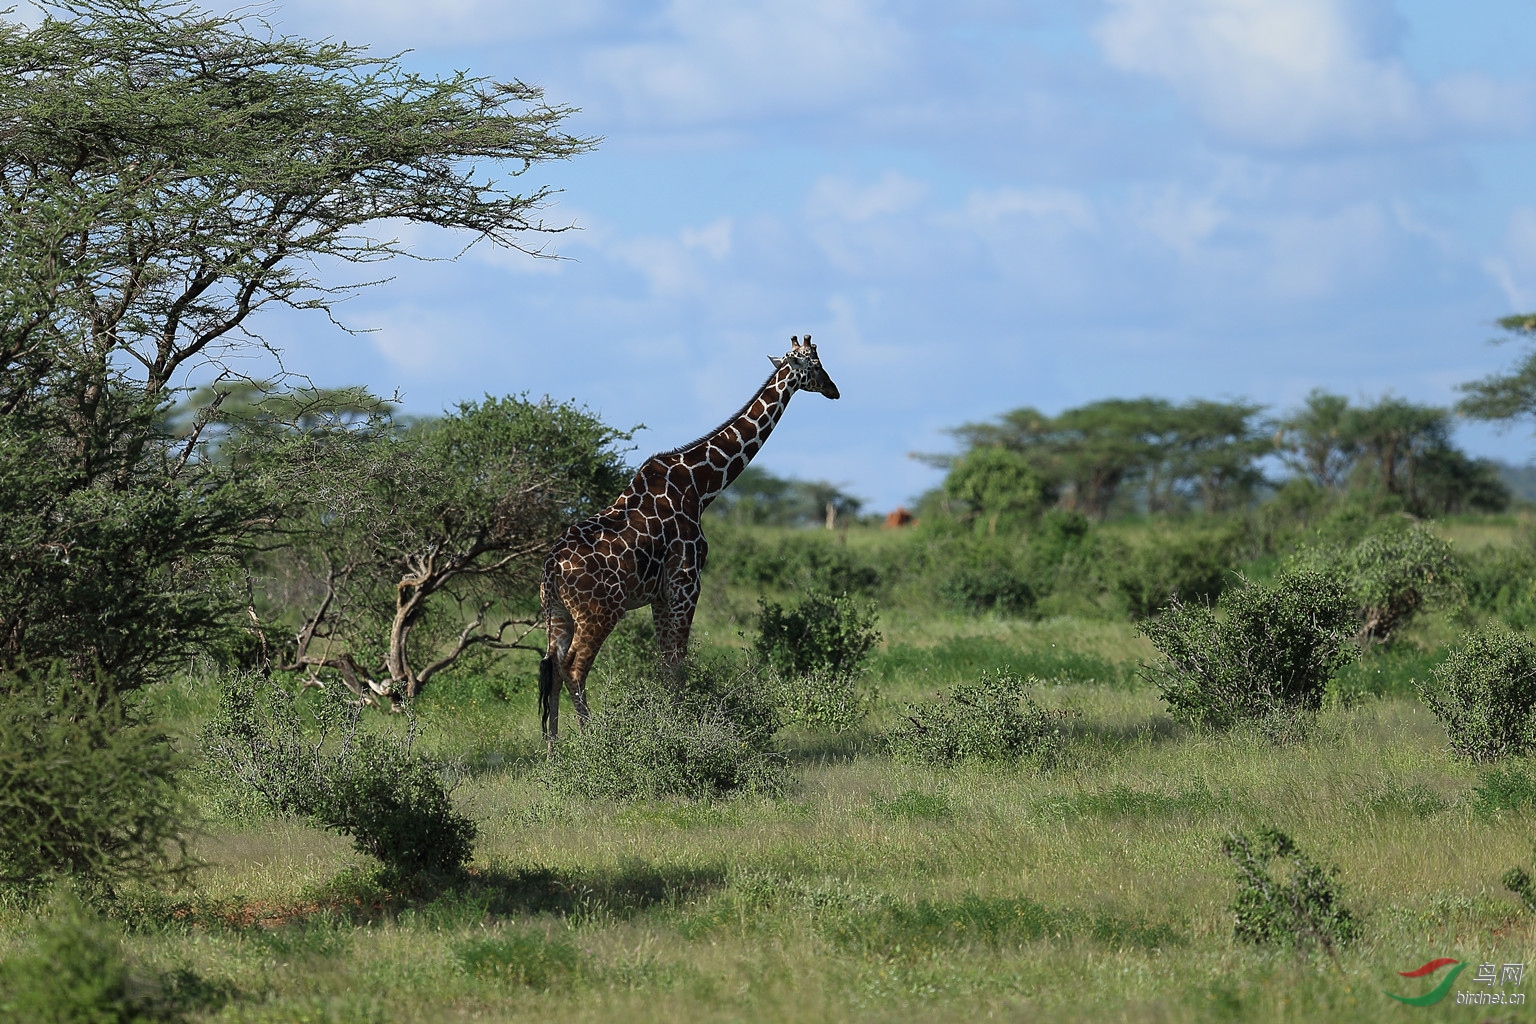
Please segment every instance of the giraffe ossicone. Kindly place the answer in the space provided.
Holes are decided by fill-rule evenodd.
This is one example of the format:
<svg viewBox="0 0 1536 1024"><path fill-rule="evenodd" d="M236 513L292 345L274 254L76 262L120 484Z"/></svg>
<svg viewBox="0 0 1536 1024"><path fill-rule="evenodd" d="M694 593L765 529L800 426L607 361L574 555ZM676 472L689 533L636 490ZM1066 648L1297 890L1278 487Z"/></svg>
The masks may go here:
<svg viewBox="0 0 1536 1024"><path fill-rule="evenodd" d="M686 445L647 458L623 493L605 510L568 528L555 542L545 563L541 586L542 612L547 631L547 649L540 666L540 714L546 740L557 737L560 690L564 685L583 725L589 716L584 683L598 651L626 611L651 605L662 663L677 668L685 656L708 550L700 522L704 510L742 472L765 443L796 391L806 390L837 400L841 394L822 366L809 334L802 341L795 335L784 357L769 356L775 371L739 411L718 428Z"/></svg>

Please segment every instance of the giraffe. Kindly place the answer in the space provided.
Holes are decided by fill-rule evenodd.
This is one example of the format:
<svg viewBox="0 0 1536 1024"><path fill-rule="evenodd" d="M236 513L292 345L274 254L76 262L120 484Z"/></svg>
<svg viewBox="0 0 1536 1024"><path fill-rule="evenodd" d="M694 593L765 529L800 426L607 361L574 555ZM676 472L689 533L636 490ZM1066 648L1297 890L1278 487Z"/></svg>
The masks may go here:
<svg viewBox="0 0 1536 1024"><path fill-rule="evenodd" d="M626 611L651 604L662 664L677 670L685 655L708 549L700 524L703 511L737 477L760 450L798 389L837 399L841 393L822 366L809 334L803 342L795 335L784 358L769 357L775 371L740 411L715 430L678 448L651 456L640 468L625 491L605 510L568 528L555 542L543 568L541 601L548 645L540 666L540 712L545 739L552 743L558 734L559 688L562 679L583 727L588 719L585 678L600 648Z"/></svg>

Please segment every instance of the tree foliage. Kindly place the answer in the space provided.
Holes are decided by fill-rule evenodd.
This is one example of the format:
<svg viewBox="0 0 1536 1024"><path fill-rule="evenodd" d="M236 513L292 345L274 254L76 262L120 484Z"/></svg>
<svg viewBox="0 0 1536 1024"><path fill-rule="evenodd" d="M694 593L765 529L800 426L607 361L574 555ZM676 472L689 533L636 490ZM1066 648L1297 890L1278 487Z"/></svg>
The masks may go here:
<svg viewBox="0 0 1536 1024"><path fill-rule="evenodd" d="M1055 496L1023 453L996 444L971 449L957 460L946 477L943 486L946 495L960 502L974 514L986 520L989 533L995 532L999 520L1033 520Z"/></svg>
<svg viewBox="0 0 1536 1024"><path fill-rule="evenodd" d="M1282 457L1293 470L1333 493L1346 490L1375 495L1397 507L1418 514L1446 514L1467 511L1497 511L1507 507L1511 497L1491 461L1471 459L1451 441L1451 410L1412 403L1389 395L1370 405L1351 405L1346 397L1317 389L1310 393L1303 406L1277 422L1277 441Z"/></svg>
<svg viewBox="0 0 1536 1024"><path fill-rule="evenodd" d="M1403 524L1390 520L1338 557L1336 565L1351 584L1351 591L1358 604L1362 641L1388 643L1431 602L1459 597L1461 568L1450 544L1424 523Z"/></svg>
<svg viewBox="0 0 1536 1024"><path fill-rule="evenodd" d="M472 648L503 649L516 643L506 636L531 606L544 553L559 529L603 507L625 484L628 472L614 444L630 438L573 404L512 396L462 404L448 416L397 429L387 421L369 421L352 429L260 429L236 436L228 447L231 459L251 466L290 510L282 532L257 564L263 610L281 618L285 610L303 609L293 646L272 654L277 667L294 671L335 673L359 695L408 699Z"/></svg>
<svg viewBox="0 0 1536 1024"><path fill-rule="evenodd" d="M919 456L949 471L941 490L953 515L983 519L991 532L1000 522L1028 522L1039 509L1054 503L1098 519L1119 513L1227 512L1248 506L1267 486L1260 460L1274 452L1293 473L1333 495L1347 491L1374 495L1377 506L1425 514L1503 510L1511 498L1493 462L1471 459L1451 442L1451 411L1387 396L1370 405L1352 405L1346 397L1315 389L1298 409L1269 423L1261 419L1261 405L1195 399L1179 404L1153 398L1104 400L1049 416L1031 408L1015 409L992 422L967 424L952 431L963 446L958 456Z"/></svg>
<svg viewBox="0 0 1536 1024"><path fill-rule="evenodd" d="M187 815L176 785L182 762L168 735L125 708L110 680L79 681L64 671L0 673L0 830L0 882L27 888L61 876L108 889L123 882L179 872L186 866L183 843Z"/></svg>
<svg viewBox="0 0 1536 1024"><path fill-rule="evenodd" d="M1276 423L1276 443L1283 459L1293 471L1308 478L1320 487L1330 489L1342 487L1356 455L1356 442L1346 421L1349 403L1346 397L1317 388L1310 392L1302 406Z"/></svg>
<svg viewBox="0 0 1536 1024"><path fill-rule="evenodd" d="M576 155L592 143L558 131L570 108L546 105L537 89L459 76L439 80L408 73L394 58L374 58L356 46L272 36L253 18L207 15L190 6L158 0L72 0L44 6L45 20L34 29L8 23L0 32L0 168L12 279L22 292L7 311L3 359L17 370L0 393L0 408L13 408L38 386L69 376L83 385L60 412L84 439L111 430L111 411L98 405L111 385L132 367L147 401L158 401L187 365L225 343L245 344L236 332L253 312L273 303L328 309L338 297L313 277L317 257L369 263L401 253L403 246L362 229L389 218L431 224L518 247L549 190L517 194L476 173L466 160L511 161L520 172L534 161Z"/></svg>
<svg viewBox="0 0 1536 1024"><path fill-rule="evenodd" d="M1457 405L1457 410L1468 417L1486 421L1507 422L1524 417L1536 416L1536 348L1529 348L1510 371L1461 385L1459 389L1466 395ZM1519 314L1501 318L1496 324L1507 333L1507 337L1517 339L1529 345L1536 340L1536 314Z"/></svg>
<svg viewBox="0 0 1536 1024"><path fill-rule="evenodd" d="M43 4L44 21L32 27L0 21L0 272L0 540L9 554L0 595L0 665L70 661L78 674L99 669L118 685L137 686L193 650L214 644L240 599L238 555L275 513L237 465L206 458L202 436L228 389L213 388L179 427L167 421L167 409L193 373L230 382L230 357L257 346L252 316L270 304L327 311L351 289L323 288L315 275L319 261L368 264L406 251L370 226L401 219L526 249L548 188L516 192L476 171L474 160L520 173L534 162L582 153L592 142L561 131L570 108L546 104L535 88L466 77L427 78L350 45L277 37L254 16L217 16L163 0L69 0Z"/></svg>

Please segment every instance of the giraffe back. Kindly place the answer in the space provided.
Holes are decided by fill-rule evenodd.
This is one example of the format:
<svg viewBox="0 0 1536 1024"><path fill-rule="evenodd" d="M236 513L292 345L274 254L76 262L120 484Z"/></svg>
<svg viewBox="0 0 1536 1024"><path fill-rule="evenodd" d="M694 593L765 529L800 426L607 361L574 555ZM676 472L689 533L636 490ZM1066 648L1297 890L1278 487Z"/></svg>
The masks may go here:
<svg viewBox="0 0 1536 1024"><path fill-rule="evenodd" d="M627 489L607 509L567 529L553 546L544 568L544 604L570 609L573 603L614 610L630 610L652 603L669 583L676 583L680 575L702 571L706 549L699 521L700 509L691 469L680 453L672 452L651 457L637 472Z"/></svg>

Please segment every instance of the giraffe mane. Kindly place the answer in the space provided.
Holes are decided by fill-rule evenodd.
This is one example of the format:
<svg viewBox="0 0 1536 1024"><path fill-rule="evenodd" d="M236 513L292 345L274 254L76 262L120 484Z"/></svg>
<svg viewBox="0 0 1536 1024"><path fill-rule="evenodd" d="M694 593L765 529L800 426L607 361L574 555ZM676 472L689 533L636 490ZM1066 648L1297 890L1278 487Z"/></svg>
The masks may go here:
<svg viewBox="0 0 1536 1024"><path fill-rule="evenodd" d="M656 453L651 458L663 457L681 454L707 441L743 416L780 370L776 367L766 380L737 411L713 429L686 443L669 450Z"/></svg>

